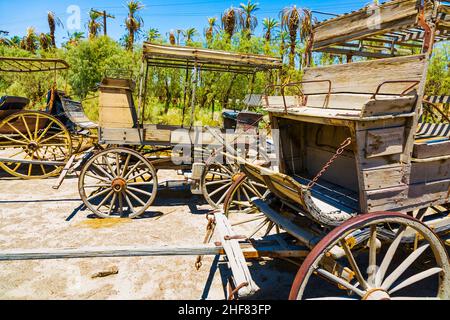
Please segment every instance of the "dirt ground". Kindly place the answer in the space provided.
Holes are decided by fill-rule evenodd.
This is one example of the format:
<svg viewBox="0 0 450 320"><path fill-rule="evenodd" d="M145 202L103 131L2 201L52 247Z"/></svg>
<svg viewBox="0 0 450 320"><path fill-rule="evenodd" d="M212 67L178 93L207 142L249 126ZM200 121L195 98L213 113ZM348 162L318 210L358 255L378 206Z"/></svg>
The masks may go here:
<svg viewBox="0 0 450 320"><path fill-rule="evenodd" d="M67 179L59 191L52 190L55 179L26 181L0 177L0 249L44 249L117 246L198 245L204 238L206 223L205 214L210 209L201 197L193 196L188 189L159 191L157 202L143 218L136 220L101 220L82 210L75 177ZM132 257L34 261L0 262L0 299L194 299L224 299L227 280L229 276L226 265L220 257L207 257L201 270L197 271L194 266L195 257ZM297 267L277 260L252 263L250 269L256 282L262 290L254 299L287 299ZM160 182L181 178L171 171L162 171L159 175ZM119 273L102 278L91 278L96 274L116 267Z"/></svg>

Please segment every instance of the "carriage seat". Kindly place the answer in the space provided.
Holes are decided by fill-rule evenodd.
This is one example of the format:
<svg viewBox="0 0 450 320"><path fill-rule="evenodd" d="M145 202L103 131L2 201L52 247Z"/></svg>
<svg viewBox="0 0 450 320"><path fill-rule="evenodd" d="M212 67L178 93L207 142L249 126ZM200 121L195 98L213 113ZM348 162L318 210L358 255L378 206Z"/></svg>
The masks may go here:
<svg viewBox="0 0 450 320"><path fill-rule="evenodd" d="M265 97L263 101L267 110L275 112L287 112L296 116L352 120L357 120L361 118L412 113L417 103L417 90L425 72L426 59L425 55L412 56L381 59L305 69L302 81L298 83L291 83L283 85L284 92L295 94L276 97Z"/></svg>
<svg viewBox="0 0 450 320"><path fill-rule="evenodd" d="M415 141L413 153L413 158L421 160L426 159L441 157L450 156L450 124L443 124L423 123L419 123L419 129L416 136Z"/></svg>
<svg viewBox="0 0 450 320"><path fill-rule="evenodd" d="M0 98L0 110L4 111L9 110L22 110L29 104L30 100L26 98L22 97L10 96L4 96Z"/></svg>

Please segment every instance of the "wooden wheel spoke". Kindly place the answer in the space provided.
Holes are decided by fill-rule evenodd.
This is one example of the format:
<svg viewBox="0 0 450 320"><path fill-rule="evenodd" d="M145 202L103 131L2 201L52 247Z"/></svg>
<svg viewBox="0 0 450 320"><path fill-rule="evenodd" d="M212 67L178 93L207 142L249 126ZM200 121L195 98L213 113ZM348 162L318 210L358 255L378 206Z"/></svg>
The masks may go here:
<svg viewBox="0 0 450 320"><path fill-rule="evenodd" d="M383 282L381 286L384 290L388 290L393 284L419 257L425 250L429 248L430 244L426 244L416 250L412 253L401 263L399 267L393 271L391 275Z"/></svg>
<svg viewBox="0 0 450 320"><path fill-rule="evenodd" d="M375 279L377 268L377 263L376 259L377 253L377 229L376 225L374 225L370 227L369 249L369 256L368 277L368 282L371 286L375 285Z"/></svg>
<svg viewBox="0 0 450 320"><path fill-rule="evenodd" d="M228 179L224 180L217 180L205 183L206 186L210 186L220 184L224 184L232 181L230 180L232 179Z"/></svg>
<svg viewBox="0 0 450 320"><path fill-rule="evenodd" d="M93 178L97 180L104 181L102 182L107 182L109 187L111 184L111 180L109 180L106 178L95 175L92 173L86 173L86 176Z"/></svg>
<svg viewBox="0 0 450 320"><path fill-rule="evenodd" d="M323 269L320 268L316 270L317 273L330 281L342 286L351 291L352 291L361 297L365 296L365 291L361 290L343 279Z"/></svg>
<svg viewBox="0 0 450 320"><path fill-rule="evenodd" d="M33 136L28 125L28 124L25 119L24 116L21 116L21 119L24 125L29 136L29 140L31 141L33 140Z"/></svg>
<svg viewBox="0 0 450 320"><path fill-rule="evenodd" d="M127 178L137 169L139 165L143 164L144 163L140 160L135 164L134 164L132 168L130 170L126 175L124 178L126 180L131 180Z"/></svg>
<svg viewBox="0 0 450 320"><path fill-rule="evenodd" d="M126 190L126 193L129 195L135 200L143 206L147 205L138 197L134 194L128 190Z"/></svg>
<svg viewBox="0 0 450 320"><path fill-rule="evenodd" d="M87 198L87 201L90 201L103 195L107 193L113 189L109 188L107 189L106 189L90 196L91 197Z"/></svg>
<svg viewBox="0 0 450 320"><path fill-rule="evenodd" d="M136 175L131 178L130 177L127 181L127 183L135 180L149 173L151 173L150 170L151 169L148 169L142 172L140 172ZM152 176L151 178L153 178ZM150 179L149 181L151 181Z"/></svg>
<svg viewBox="0 0 450 320"><path fill-rule="evenodd" d="M44 130L36 140L37 143L38 141L38 144L41 140L47 133L50 129L54 122L52 119L49 124L48 124Z"/></svg>
<svg viewBox="0 0 450 320"><path fill-rule="evenodd" d="M381 286L382 283L384 279L386 273L401 242L406 230L406 228L401 228L397 233L395 238L393 242L391 244L385 255L385 256L377 272L376 277L376 285L377 287Z"/></svg>
<svg viewBox="0 0 450 320"><path fill-rule="evenodd" d="M101 172L112 181L113 179L114 181L114 177L112 176L101 167L101 166L94 163L92 163L92 166Z"/></svg>
<svg viewBox="0 0 450 320"><path fill-rule="evenodd" d="M29 143L30 141L27 137L14 126L8 122L7 125L11 128L16 132Z"/></svg>
<svg viewBox="0 0 450 320"><path fill-rule="evenodd" d="M120 167L120 158L118 153L117 152L115 156L116 168L116 175L119 176L120 176L121 172Z"/></svg>
<svg viewBox="0 0 450 320"><path fill-rule="evenodd" d="M344 238L342 241L341 239L341 245L345 252L346 256L359 283L364 289L368 289L368 285L364 278L350 249Z"/></svg>
<svg viewBox="0 0 450 320"><path fill-rule="evenodd" d="M107 202L107 200L113 196L114 191L111 190L111 192L107 194L97 207L97 211L98 210Z"/></svg>
<svg viewBox="0 0 450 320"><path fill-rule="evenodd" d="M28 145L28 142L21 141L13 138L6 135L0 135L1 138L4 138L8 140L18 144L23 147L24 146ZM10 147L10 146L6 144L5 147Z"/></svg>
<svg viewBox="0 0 450 320"><path fill-rule="evenodd" d="M231 179L233 177L230 174L221 172L212 171L208 171L208 173L214 176L215 175L216 175L227 178Z"/></svg>
<svg viewBox="0 0 450 320"><path fill-rule="evenodd" d="M152 197L152 193L150 193L146 191L141 190L137 188L132 187L128 187L127 189L138 193L144 194L150 197Z"/></svg>
<svg viewBox="0 0 450 320"><path fill-rule="evenodd" d="M129 207L129 210L132 212L130 213L134 213L136 212L130 200L126 194L124 194L124 196Z"/></svg>
<svg viewBox="0 0 450 320"><path fill-rule="evenodd" d="M131 158L131 154L128 154L128 155L125 161L122 172L120 175L120 176L124 177L128 169L129 162Z"/></svg>
<svg viewBox="0 0 450 320"><path fill-rule="evenodd" d="M40 139L39 144L44 145L45 143L46 142L51 140L57 137L63 135L61 136L65 137L65 133L63 132L59 132L43 140L41 140ZM56 144L52 144L50 145L54 145Z"/></svg>
<svg viewBox="0 0 450 320"><path fill-rule="evenodd" d="M114 174L114 170L109 161L107 157L108 156L103 156L102 158L105 163L110 171L111 174Z"/></svg>
<svg viewBox="0 0 450 320"><path fill-rule="evenodd" d="M218 188L209 194L210 198L211 197L224 190L233 184L231 183L233 182L230 182L224 185L219 188Z"/></svg>
<svg viewBox="0 0 450 320"><path fill-rule="evenodd" d="M413 276L412 276L401 283L389 291L389 294L392 294L400 290L413 284L421 281L443 271L443 269L441 268L432 268L427 270Z"/></svg>
<svg viewBox="0 0 450 320"><path fill-rule="evenodd" d="M36 140L37 140L38 136L39 129L40 115L38 114L36 115L36 119L35 128L34 135L33 139Z"/></svg>
<svg viewBox="0 0 450 320"><path fill-rule="evenodd" d="M109 215L107 216L110 216L115 205L115 203L117 199L117 193L115 193L114 192L113 197L111 201L111 204L107 214Z"/></svg>

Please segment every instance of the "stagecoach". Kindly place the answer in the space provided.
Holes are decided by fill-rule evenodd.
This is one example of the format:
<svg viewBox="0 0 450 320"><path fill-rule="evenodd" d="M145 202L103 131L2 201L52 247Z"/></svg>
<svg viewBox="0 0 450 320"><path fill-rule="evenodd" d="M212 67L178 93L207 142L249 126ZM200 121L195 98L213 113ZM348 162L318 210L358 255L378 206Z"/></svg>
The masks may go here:
<svg viewBox="0 0 450 320"><path fill-rule="evenodd" d="M395 0L376 6L372 6L314 25L314 51L347 57L347 64L306 68L302 82L279 85L280 96L264 96L265 106L270 114L272 129L279 132L278 147L279 173L234 156L244 173L234 183L235 188L247 178L266 184L272 193L266 197L253 199L252 204L263 214L261 228L284 230L299 244L310 250L302 263L291 290L290 299L351 299L374 300L405 299L450 299L450 263L447 248L450 228L449 203L450 177L450 139L448 133L449 123L425 123L425 110L447 118L433 101L444 101L447 97L424 97L429 62L434 44L448 39L449 7L437 1ZM249 279L236 284L239 289L255 290L255 283ZM225 214L230 214L231 190L225 204ZM221 221L222 216L217 214L211 221Z"/></svg>
<svg viewBox="0 0 450 320"><path fill-rule="evenodd" d="M219 161L217 155L219 150L247 156L255 161L265 157L264 148L252 148L259 142L258 133L262 115L248 109L259 99L250 92L243 111L228 110L224 112L225 120L225 128L214 128L195 125L196 89L200 76L206 72L223 73L246 76L250 82L249 86L252 91L256 73L278 71L283 64L280 59L259 55L239 54L222 51L144 43L142 65L139 86L139 103L135 103L133 96L136 84L132 79L105 77L99 87L99 143L110 147L93 155L84 166L79 177L79 191L85 206L98 216L103 218L116 217L136 218L145 213L155 200L158 187L157 170L180 170L191 184L191 189L194 194L203 194L210 205L216 208L221 207L239 167ZM183 117L181 124L171 125L149 124L145 121L147 102L147 87L158 67L185 70L186 74L184 84ZM244 188L247 196L237 199L242 202L248 202L252 196L263 196L266 190L264 185L250 181L243 184L238 188ZM189 119L188 125L184 119Z"/></svg>
<svg viewBox="0 0 450 320"><path fill-rule="evenodd" d="M69 66L65 61L58 59L26 58L16 57L0 57L0 73L7 73L21 76L36 73L48 73L51 79L53 73L54 83L48 92L46 106L40 111L27 109L30 103L29 99L22 97L6 96L0 97L0 168L13 176L24 179L32 179L53 177L59 174L63 168L74 161L76 155L85 149L96 138L93 130L96 126L86 116L80 103L72 100L63 92L56 89L56 75L58 71L68 70Z"/></svg>

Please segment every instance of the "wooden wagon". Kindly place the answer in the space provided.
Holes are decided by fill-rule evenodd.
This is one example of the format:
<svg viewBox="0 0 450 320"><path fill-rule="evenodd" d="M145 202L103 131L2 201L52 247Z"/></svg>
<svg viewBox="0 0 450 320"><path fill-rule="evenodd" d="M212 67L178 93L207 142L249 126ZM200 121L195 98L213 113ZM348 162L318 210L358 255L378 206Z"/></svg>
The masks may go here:
<svg viewBox="0 0 450 320"><path fill-rule="evenodd" d="M266 216L263 225L284 230L311 251L302 264L292 287L290 299L352 299L375 300L406 299L450 299L450 260L443 241L448 241L450 228L449 203L450 173L450 141L443 124L420 123L428 66L434 42L446 40L449 8L437 1L396 0L370 7L320 23L313 28L314 50L346 56L349 63L306 69L302 83L293 83L280 86L281 96L266 96L264 100L271 117L272 129L279 132L278 146L280 173L237 159L245 173L235 182L235 186L249 177L268 186L272 194L262 199L254 199L253 205ZM353 62L356 57L371 57ZM234 197L231 190L227 202ZM225 214L230 209L226 201Z"/></svg>
<svg viewBox="0 0 450 320"><path fill-rule="evenodd" d="M26 110L30 102L27 98L6 96L0 98L0 167L9 174L24 179L46 178L58 175L64 167L74 159L74 155L80 152L83 144L83 139L87 137L92 138L91 132L87 130L95 127L91 124L88 129L87 123L80 118L81 114L86 118L80 104L78 103L78 117L74 116L74 109L73 104L77 104L62 92L56 89L56 77L55 84L49 91L47 97L47 104L44 111ZM26 74L35 73L53 72L55 78L57 72L68 69L69 65L65 61L57 59L23 58L15 57L0 57L0 73Z"/></svg>
<svg viewBox="0 0 450 320"><path fill-rule="evenodd" d="M252 80L257 72L267 72L280 69L282 64L280 59L257 55L244 55L221 51L144 43L143 54L143 62L139 87L139 104L135 104L133 94L136 84L131 79L105 78L100 85L99 134L99 143L112 146L90 158L82 170L79 180L79 189L81 197L86 207L100 217L127 217L134 218L143 214L151 205L155 199L158 187L157 171L162 169L181 170L192 185L192 193L203 194L210 205L217 208L223 204L227 190L231 187L233 177L237 174L238 167L218 162L217 150L226 150L233 153L240 151L249 153L249 146L257 143L258 126L263 115L248 111L235 113L236 119L226 123L226 128L215 128L194 126L196 98L196 86L200 72L230 72L236 74L253 75ZM183 119L181 125L146 124L144 120L146 102L147 84L150 76L155 68L186 69L186 75L183 111ZM248 189L246 201L255 196L262 196L265 191L265 186L248 182L241 187ZM187 100L190 74L193 74L191 98ZM184 120L190 107L190 122L187 126ZM235 146L243 138L243 147ZM261 156L256 153L253 159L257 159ZM233 134L224 135L229 129Z"/></svg>

